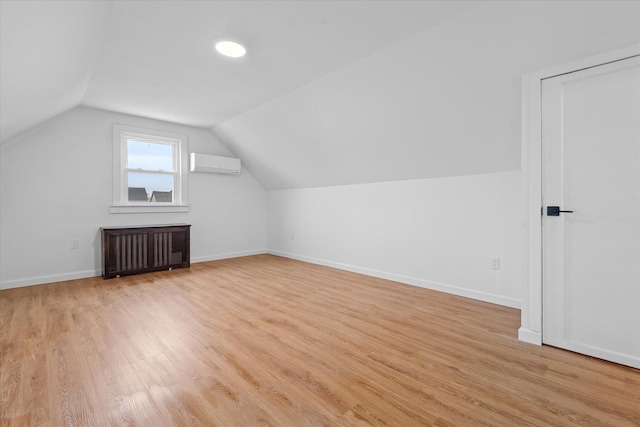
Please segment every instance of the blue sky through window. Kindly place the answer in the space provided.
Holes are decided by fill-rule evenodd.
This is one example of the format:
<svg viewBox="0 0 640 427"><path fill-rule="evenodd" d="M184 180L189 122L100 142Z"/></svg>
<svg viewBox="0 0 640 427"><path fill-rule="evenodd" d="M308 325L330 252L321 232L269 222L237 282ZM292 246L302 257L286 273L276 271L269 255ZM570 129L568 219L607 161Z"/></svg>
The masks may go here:
<svg viewBox="0 0 640 427"><path fill-rule="evenodd" d="M131 171L131 169L140 169L148 171L156 171L173 172L173 145L132 139L127 139L127 160L129 172L128 173L128 187L138 187L145 188L148 197L149 199L154 191L160 191L164 192L173 191L174 179L173 175L147 173Z"/></svg>
<svg viewBox="0 0 640 427"><path fill-rule="evenodd" d="M128 165L129 169L141 169L159 171L173 171L173 148L171 144L154 143L130 139L128 141Z"/></svg>

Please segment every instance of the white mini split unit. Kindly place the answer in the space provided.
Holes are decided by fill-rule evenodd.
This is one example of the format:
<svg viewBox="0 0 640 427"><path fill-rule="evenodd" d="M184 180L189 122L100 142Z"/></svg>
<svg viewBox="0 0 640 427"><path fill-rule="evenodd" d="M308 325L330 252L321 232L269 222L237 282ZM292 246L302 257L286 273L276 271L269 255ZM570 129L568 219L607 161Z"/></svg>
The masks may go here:
<svg viewBox="0 0 640 427"><path fill-rule="evenodd" d="M241 163L240 159L193 153L190 153L190 172L204 172L236 175L240 173L241 169Z"/></svg>

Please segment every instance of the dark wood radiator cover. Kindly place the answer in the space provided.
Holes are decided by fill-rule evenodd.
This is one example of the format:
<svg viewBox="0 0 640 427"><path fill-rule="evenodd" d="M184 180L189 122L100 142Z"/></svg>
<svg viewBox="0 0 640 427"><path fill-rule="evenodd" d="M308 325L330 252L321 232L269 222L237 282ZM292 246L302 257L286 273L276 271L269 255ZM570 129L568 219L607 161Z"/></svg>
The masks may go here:
<svg viewBox="0 0 640 427"><path fill-rule="evenodd" d="M102 244L102 276L106 279L124 275L140 274L140 273L178 268L188 268L190 264L190 224L168 224L166 225L107 227L101 228Z"/></svg>

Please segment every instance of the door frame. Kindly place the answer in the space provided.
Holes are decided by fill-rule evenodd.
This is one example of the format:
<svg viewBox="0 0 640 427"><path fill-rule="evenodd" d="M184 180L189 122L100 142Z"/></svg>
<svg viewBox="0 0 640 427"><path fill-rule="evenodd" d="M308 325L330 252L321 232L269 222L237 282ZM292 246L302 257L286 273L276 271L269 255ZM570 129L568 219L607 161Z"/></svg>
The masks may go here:
<svg viewBox="0 0 640 427"><path fill-rule="evenodd" d="M522 271L521 326L518 331L518 340L542 346L542 318L543 314L542 281L542 158L542 101L541 97L543 80L549 78L629 58L640 55L640 43L627 47L555 66L533 73L523 75L521 80L522 88L522 107L521 150L523 229L522 254Z"/></svg>

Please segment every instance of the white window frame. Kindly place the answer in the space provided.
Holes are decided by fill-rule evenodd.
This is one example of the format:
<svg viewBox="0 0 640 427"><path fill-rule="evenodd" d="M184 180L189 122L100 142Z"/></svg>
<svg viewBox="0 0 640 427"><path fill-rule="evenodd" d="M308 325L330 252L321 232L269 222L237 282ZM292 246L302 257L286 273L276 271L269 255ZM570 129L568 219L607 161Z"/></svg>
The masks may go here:
<svg viewBox="0 0 640 427"><path fill-rule="evenodd" d="M110 213L160 213L189 212L189 207L187 200L188 191L187 144L187 135L140 128L125 125L115 124L113 128L113 179L112 204L110 208ZM174 172L145 171L155 173L174 175L173 201L169 203L147 202L128 202L128 172L138 170L130 170L127 165L128 153L127 140L132 137L155 143L172 144L173 150Z"/></svg>

